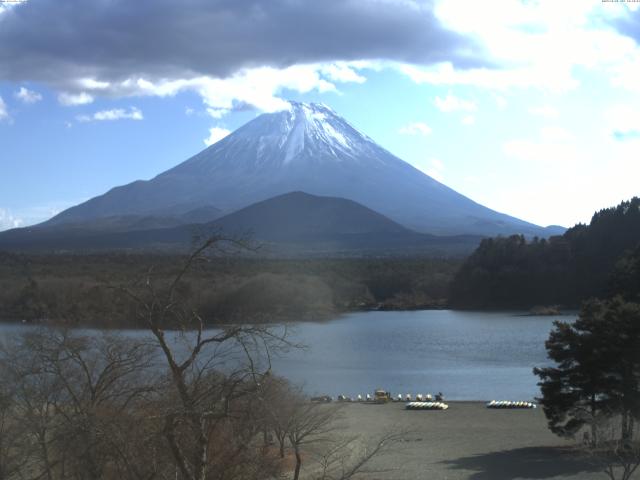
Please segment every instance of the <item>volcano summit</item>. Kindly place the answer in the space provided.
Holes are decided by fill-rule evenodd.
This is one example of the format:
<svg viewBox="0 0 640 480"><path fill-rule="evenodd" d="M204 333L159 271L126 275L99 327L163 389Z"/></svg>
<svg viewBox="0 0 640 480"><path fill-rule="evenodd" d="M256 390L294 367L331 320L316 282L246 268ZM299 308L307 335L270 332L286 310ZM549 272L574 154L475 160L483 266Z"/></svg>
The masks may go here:
<svg viewBox="0 0 640 480"><path fill-rule="evenodd" d="M283 111L260 115L223 139L184 162L148 181L138 181L115 188L104 194L65 211L48 221L47 225L77 224L115 217L161 217L169 215L178 219L191 212L208 208L227 214L257 202L290 192L300 191L315 195L345 198L359 203L386 216L408 228L421 232L442 235L472 234L481 235L514 234L549 236L550 232L538 226L486 208L433 179L378 145L325 105L290 102L290 107Z"/></svg>

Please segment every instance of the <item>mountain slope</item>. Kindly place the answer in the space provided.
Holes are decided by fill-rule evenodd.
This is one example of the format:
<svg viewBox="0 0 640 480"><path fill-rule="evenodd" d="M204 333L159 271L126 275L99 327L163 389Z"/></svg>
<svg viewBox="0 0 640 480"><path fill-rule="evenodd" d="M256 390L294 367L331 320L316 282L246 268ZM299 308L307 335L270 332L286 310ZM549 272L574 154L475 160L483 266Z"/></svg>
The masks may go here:
<svg viewBox="0 0 640 480"><path fill-rule="evenodd" d="M468 235L452 236L438 236L415 232L356 202L341 198L316 196L301 192L292 192L251 205L217 220L206 226L213 231L219 231L232 235L247 233L260 242L266 242L271 250L282 253L354 252L403 253L434 253L450 255L468 253L479 244L481 237Z"/></svg>
<svg viewBox="0 0 640 480"><path fill-rule="evenodd" d="M376 234L384 234L415 235L415 233L378 213L350 200L332 197L320 197L301 192L291 192L251 205L213 222L213 225L229 233L251 230L256 237L261 240L288 242L315 240L321 238L330 238L341 235Z"/></svg>
<svg viewBox="0 0 640 480"><path fill-rule="evenodd" d="M259 116L223 139L188 160L148 181L138 181L111 190L105 194L63 212L47 223L54 224L84 221L98 217L121 215L160 215L168 209L179 214L206 205L214 205L226 212L231 212L256 202L292 191L304 191L312 194L346 198L360 203L411 229L436 234L471 234L491 235L515 233L546 236L545 230L535 225L491 210L467 198L426 175L379 146L324 105L292 103L289 110Z"/></svg>
<svg viewBox="0 0 640 480"><path fill-rule="evenodd" d="M291 192L249 206L209 223L185 225L169 228L158 228L129 231L107 231L81 227L82 224L45 226L16 229L0 234L0 249L15 250L90 250L144 249L183 250L191 246L194 235L206 235L216 233L238 237L247 235L264 246L263 251L268 254L353 254L372 253L385 254L434 253L448 255L469 253L480 243L480 236L442 237L414 232L370 209L350 200L339 198L314 196L301 192Z"/></svg>

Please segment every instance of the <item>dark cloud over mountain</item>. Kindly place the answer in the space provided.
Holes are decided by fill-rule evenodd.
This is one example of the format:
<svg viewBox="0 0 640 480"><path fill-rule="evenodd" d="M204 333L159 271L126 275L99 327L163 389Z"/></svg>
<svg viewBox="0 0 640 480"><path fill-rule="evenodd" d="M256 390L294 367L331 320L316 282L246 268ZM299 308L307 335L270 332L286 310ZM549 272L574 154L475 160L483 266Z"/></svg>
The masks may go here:
<svg viewBox="0 0 640 480"><path fill-rule="evenodd" d="M467 39L443 27L433 13L432 1L391 0L120 0L29 0L0 14L0 79L12 81L41 81L60 86L68 86L69 79L87 77L110 81L141 77L155 79L187 78L199 75L226 77L245 67L267 66L282 67L302 63L344 60L379 59L424 64L448 60L460 67L478 64L476 47Z"/></svg>

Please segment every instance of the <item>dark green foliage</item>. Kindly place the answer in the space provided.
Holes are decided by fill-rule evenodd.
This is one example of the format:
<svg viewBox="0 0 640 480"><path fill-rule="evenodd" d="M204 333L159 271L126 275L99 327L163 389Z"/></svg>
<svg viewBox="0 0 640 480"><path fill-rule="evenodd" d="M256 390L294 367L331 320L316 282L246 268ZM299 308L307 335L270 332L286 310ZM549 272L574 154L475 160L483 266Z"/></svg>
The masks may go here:
<svg viewBox="0 0 640 480"><path fill-rule="evenodd" d="M484 240L475 252L465 262L452 283L451 302L454 306L466 308L530 308L536 305L562 305L575 308L586 298L607 296L611 292L618 292L619 288L611 288L612 276L616 263L628 251L640 246L640 198L634 198L615 207L596 212L588 226L580 224L570 229L562 236L552 237L548 240L534 238L530 242L521 236L501 237ZM638 269L640 253L636 253L617 265L618 277L616 281L625 283L626 297L633 298L639 291Z"/></svg>
<svg viewBox="0 0 640 480"><path fill-rule="evenodd" d="M614 272L611 279L610 288L610 292L615 292L630 301L640 302L640 244L635 250L628 253L617 261Z"/></svg>
<svg viewBox="0 0 640 480"><path fill-rule="evenodd" d="M541 401L551 430L558 435L572 436L585 426L591 427L591 442L597 442L597 426L607 419L619 418L621 422L621 439L631 440L634 420L640 418L640 304L625 302L620 296L611 300L586 302L577 321L573 324L557 322L546 343L549 358L554 361L555 366L534 369L534 373L539 376L542 395Z"/></svg>
<svg viewBox="0 0 640 480"><path fill-rule="evenodd" d="M198 263L177 292L181 299L200 312L209 324L224 322L265 322L287 320L321 319L339 312L378 308L412 308L441 306L445 304L449 284L461 261L454 259L413 258L313 259L268 259L227 257ZM136 323L135 310L129 299L112 286L122 284L128 285L145 278L152 266L152 278L162 287L176 272L175 266L183 261L176 256L162 255L107 254L83 255L5 255L0 258L0 320L21 320L109 327L143 327Z"/></svg>

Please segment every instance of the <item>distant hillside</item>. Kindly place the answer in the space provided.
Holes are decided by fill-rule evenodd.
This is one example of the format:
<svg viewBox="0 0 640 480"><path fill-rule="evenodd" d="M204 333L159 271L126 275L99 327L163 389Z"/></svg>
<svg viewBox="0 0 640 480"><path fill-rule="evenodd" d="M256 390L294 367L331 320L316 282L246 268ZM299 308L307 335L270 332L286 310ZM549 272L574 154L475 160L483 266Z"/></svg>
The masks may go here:
<svg viewBox="0 0 640 480"><path fill-rule="evenodd" d="M247 207L213 222L211 226L231 234L241 234L248 231L258 241L269 242L275 251L288 252L313 252L372 251L409 254L417 253L461 254L468 253L481 241L479 236L453 236L443 237L415 232L356 202L341 198L315 196L302 192L291 192Z"/></svg>
<svg viewBox="0 0 640 480"><path fill-rule="evenodd" d="M315 196L302 192L291 192L254 204L217 220L213 223L228 232L241 232L249 227L258 239L285 242L308 241L345 235L372 234L385 234L416 235L416 233L378 213L353 201L341 198Z"/></svg>
<svg viewBox="0 0 640 480"><path fill-rule="evenodd" d="M149 230L173 227L198 223L207 223L223 216L222 211L214 206L203 206L184 213L176 214L169 209L161 215L120 215L100 217L60 224L46 222L42 224L22 229L24 231L40 231L45 228L50 232L60 232L63 236L73 232L88 231L108 233Z"/></svg>
<svg viewBox="0 0 640 480"><path fill-rule="evenodd" d="M481 308L528 308L538 305L556 304L575 307L583 300L593 296L606 296L615 293L612 288L621 260L640 244L640 198L634 198L615 207L604 209L594 214L589 225L579 224L570 229L563 235L539 240L527 241L523 236L500 237L483 240L478 248L463 265L452 284L451 303L458 307Z"/></svg>
<svg viewBox="0 0 640 480"><path fill-rule="evenodd" d="M105 250L184 250L190 248L194 235L206 235L217 231L229 236L248 236L264 246L264 254L287 255L327 255L341 253L356 255L372 253L394 255L428 254L447 255L468 254L479 244L480 236L460 236L442 237L414 232L378 213L353 201L341 198L315 196L301 192L292 192L254 204L212 222L176 226L169 228L143 228L131 231L116 230L112 226L124 221L119 217L68 225L39 226L0 233L0 249L26 251L82 251ZM105 231L99 228L107 222L111 227ZM137 220L142 224L147 221L144 217Z"/></svg>

